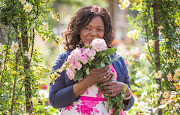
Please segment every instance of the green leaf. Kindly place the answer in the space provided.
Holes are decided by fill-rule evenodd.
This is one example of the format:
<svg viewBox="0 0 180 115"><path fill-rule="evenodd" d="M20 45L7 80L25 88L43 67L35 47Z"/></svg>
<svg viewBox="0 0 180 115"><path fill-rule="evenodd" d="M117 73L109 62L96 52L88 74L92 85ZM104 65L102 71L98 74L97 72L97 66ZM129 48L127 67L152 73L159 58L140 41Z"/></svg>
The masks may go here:
<svg viewBox="0 0 180 115"><path fill-rule="evenodd" d="M124 94L126 91L128 86L127 83L124 87Z"/></svg>
<svg viewBox="0 0 180 115"><path fill-rule="evenodd" d="M101 91L103 88L104 87L99 84L97 84L98 88L99 88L98 92L98 96L99 95Z"/></svg>
<svg viewBox="0 0 180 115"><path fill-rule="evenodd" d="M119 59L120 57L121 56L117 56L113 58L110 62L111 63Z"/></svg>
<svg viewBox="0 0 180 115"><path fill-rule="evenodd" d="M108 55L111 55L115 53L116 51L116 49L114 48L108 48L106 52Z"/></svg>
<svg viewBox="0 0 180 115"><path fill-rule="evenodd" d="M84 71L80 70L76 72L75 75L74 81L75 80L76 81L83 77L83 72Z"/></svg>
<svg viewBox="0 0 180 115"><path fill-rule="evenodd" d="M89 69L90 70L89 66L86 70L86 74L89 75L90 73Z"/></svg>
<svg viewBox="0 0 180 115"><path fill-rule="evenodd" d="M105 67L105 63L103 62L101 62L101 68Z"/></svg>
<svg viewBox="0 0 180 115"><path fill-rule="evenodd" d="M80 69L83 71L86 71L87 67L88 66L84 66Z"/></svg>
<svg viewBox="0 0 180 115"><path fill-rule="evenodd" d="M101 65L101 63L98 64L94 66L97 68L102 68Z"/></svg>

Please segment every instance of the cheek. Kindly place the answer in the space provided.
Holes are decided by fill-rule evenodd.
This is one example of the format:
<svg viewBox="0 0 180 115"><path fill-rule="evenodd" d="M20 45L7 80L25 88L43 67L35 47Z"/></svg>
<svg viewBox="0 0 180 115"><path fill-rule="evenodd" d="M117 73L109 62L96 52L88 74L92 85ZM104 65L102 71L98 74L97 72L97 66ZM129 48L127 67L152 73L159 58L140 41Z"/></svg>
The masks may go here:
<svg viewBox="0 0 180 115"><path fill-rule="evenodd" d="M88 32L84 31L81 31L80 33L80 37L81 39L85 39L88 35Z"/></svg>
<svg viewBox="0 0 180 115"><path fill-rule="evenodd" d="M104 36L104 32L102 33L100 33L99 36L101 38L105 37Z"/></svg>

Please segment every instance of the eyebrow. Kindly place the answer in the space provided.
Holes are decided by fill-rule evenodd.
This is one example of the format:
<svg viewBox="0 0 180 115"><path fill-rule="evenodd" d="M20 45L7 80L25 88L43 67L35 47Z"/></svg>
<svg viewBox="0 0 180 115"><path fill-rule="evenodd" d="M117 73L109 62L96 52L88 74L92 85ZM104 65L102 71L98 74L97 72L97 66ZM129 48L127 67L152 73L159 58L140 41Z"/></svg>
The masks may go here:
<svg viewBox="0 0 180 115"><path fill-rule="evenodd" d="M100 27L104 28L104 26L98 26L96 27ZM89 26L93 26L91 25L86 25Z"/></svg>

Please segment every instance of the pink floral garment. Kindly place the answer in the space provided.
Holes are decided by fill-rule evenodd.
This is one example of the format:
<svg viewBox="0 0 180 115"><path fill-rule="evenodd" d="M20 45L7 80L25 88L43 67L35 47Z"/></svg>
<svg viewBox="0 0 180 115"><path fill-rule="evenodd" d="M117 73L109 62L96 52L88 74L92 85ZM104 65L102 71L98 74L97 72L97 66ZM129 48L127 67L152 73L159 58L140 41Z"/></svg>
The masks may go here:
<svg viewBox="0 0 180 115"><path fill-rule="evenodd" d="M62 115L112 115L113 110L112 109L108 112L106 108L107 108L107 101L104 97L103 93L101 91L99 95L98 94L98 89L97 85L92 85L94 86L89 87L80 97L78 101L74 102L70 105L62 109L61 113L59 114ZM117 75L116 71L111 63L111 70L112 74L114 74L113 78L116 80L117 80ZM125 115L127 114L123 111L124 112L120 112L119 115ZM103 100L105 104L105 107L103 103L102 104Z"/></svg>

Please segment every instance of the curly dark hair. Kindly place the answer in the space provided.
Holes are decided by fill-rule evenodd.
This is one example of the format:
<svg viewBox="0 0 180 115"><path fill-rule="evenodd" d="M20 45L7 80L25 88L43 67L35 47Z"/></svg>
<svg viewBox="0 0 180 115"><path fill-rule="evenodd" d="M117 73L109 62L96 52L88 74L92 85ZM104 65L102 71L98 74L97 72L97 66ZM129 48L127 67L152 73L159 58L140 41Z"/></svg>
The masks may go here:
<svg viewBox="0 0 180 115"><path fill-rule="evenodd" d="M113 31L111 19L109 15L105 9L95 5L90 6L84 7L80 9L79 10L71 19L69 24L68 25L67 30L62 33L63 39L64 37L66 41L65 44L65 48L66 50L70 49L74 49L78 46L82 47L84 43L80 42L80 34L79 34L82 29L89 24L94 17L99 16L101 17L104 23L105 28L104 37L103 37L106 42L108 47L113 47L112 42L114 38L114 31Z"/></svg>

